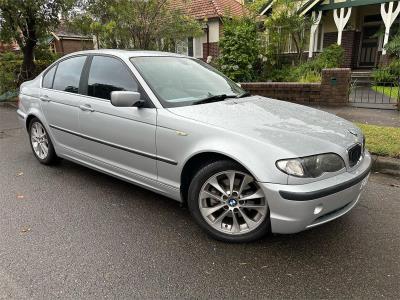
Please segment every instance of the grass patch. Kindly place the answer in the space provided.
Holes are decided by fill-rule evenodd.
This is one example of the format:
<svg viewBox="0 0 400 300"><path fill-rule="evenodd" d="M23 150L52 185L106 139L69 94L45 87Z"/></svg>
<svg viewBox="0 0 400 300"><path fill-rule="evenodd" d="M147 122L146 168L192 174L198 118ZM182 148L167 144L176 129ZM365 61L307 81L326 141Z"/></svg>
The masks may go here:
<svg viewBox="0 0 400 300"><path fill-rule="evenodd" d="M392 99L396 99L399 100L399 87L397 86L392 87L388 86L373 86L372 89L377 92L381 93Z"/></svg>
<svg viewBox="0 0 400 300"><path fill-rule="evenodd" d="M355 124L360 127L365 135L366 139L366 145L369 151L374 154L382 156L388 156L396 158L400 158L400 128L380 126L357 123Z"/></svg>

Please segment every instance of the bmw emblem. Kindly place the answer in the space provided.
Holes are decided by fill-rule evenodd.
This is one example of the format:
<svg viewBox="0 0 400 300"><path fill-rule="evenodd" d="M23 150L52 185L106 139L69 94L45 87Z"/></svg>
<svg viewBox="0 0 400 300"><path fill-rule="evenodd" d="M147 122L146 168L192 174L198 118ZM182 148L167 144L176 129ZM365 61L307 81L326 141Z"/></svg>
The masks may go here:
<svg viewBox="0 0 400 300"><path fill-rule="evenodd" d="M233 199L229 199L228 201L228 205L232 207L236 206L237 204L237 200Z"/></svg>

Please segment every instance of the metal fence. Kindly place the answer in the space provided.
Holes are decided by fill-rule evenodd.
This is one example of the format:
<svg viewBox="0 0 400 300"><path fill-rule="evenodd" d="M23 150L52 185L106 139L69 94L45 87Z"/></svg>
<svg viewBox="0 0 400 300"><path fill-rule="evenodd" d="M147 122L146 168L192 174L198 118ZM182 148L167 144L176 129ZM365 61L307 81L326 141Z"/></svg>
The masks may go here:
<svg viewBox="0 0 400 300"><path fill-rule="evenodd" d="M399 109L400 93L399 85L400 81L375 83L370 81L367 82L365 81L355 79L352 82L350 87L349 98L350 105L354 106L363 107L375 108L388 109Z"/></svg>

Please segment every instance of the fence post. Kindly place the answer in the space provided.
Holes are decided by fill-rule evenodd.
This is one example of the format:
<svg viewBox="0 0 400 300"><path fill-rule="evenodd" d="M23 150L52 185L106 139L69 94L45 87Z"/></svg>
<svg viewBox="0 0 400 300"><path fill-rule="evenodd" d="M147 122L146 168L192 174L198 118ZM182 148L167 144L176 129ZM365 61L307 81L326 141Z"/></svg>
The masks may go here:
<svg viewBox="0 0 400 300"><path fill-rule="evenodd" d="M322 69L321 94L321 104L338 105L348 105L349 99L349 91L351 83L351 68L335 68L331 69Z"/></svg>
<svg viewBox="0 0 400 300"><path fill-rule="evenodd" d="M397 106L397 110L400 111L400 78L398 78L397 93L397 100L396 98L397 102L396 104Z"/></svg>

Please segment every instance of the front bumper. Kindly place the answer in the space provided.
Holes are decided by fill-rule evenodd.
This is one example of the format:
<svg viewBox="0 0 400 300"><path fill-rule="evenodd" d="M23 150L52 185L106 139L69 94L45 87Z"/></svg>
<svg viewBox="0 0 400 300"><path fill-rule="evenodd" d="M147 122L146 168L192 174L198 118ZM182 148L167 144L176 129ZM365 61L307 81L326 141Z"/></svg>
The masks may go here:
<svg viewBox="0 0 400 300"><path fill-rule="evenodd" d="M272 232L285 234L294 233L320 225L335 219L347 213L356 205L360 198L361 193L365 186L368 180L372 162L370 154L366 151L363 159L359 166L353 171L343 173L331 178L303 185L285 185L266 183L259 183L265 194L270 210L271 228Z"/></svg>

